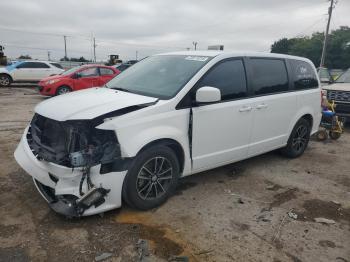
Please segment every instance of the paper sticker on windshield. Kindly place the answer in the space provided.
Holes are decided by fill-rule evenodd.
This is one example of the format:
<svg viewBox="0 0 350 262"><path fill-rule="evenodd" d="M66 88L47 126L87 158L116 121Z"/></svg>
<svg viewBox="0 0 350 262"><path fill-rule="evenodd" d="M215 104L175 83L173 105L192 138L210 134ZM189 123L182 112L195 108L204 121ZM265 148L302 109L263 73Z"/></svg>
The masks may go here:
<svg viewBox="0 0 350 262"><path fill-rule="evenodd" d="M188 60L197 61L203 62L207 60L208 58L209 57L197 56L188 56L184 59Z"/></svg>

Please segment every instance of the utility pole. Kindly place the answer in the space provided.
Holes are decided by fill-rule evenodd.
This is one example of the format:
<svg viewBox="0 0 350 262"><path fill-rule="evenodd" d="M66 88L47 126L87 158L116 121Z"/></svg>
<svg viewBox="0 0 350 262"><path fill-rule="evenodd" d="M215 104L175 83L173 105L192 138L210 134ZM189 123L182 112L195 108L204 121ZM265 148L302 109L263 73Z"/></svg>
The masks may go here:
<svg viewBox="0 0 350 262"><path fill-rule="evenodd" d="M136 49L136 60L138 60L138 51Z"/></svg>
<svg viewBox="0 0 350 262"><path fill-rule="evenodd" d="M197 46L198 42L193 41L193 43L192 43L194 46L194 50L197 50Z"/></svg>
<svg viewBox="0 0 350 262"><path fill-rule="evenodd" d="M47 52L48 57L48 61L52 60L50 58L50 51Z"/></svg>
<svg viewBox="0 0 350 262"><path fill-rule="evenodd" d="M326 54L327 45L329 30L330 23L333 9L334 9L334 0L330 0L330 5L328 9L328 20L325 35L324 39L322 52L320 64L320 67L323 67L324 65Z"/></svg>
<svg viewBox="0 0 350 262"><path fill-rule="evenodd" d="M96 64L96 50L97 44L96 46L95 36L93 39L93 49L94 61Z"/></svg>
<svg viewBox="0 0 350 262"><path fill-rule="evenodd" d="M64 45L65 53L65 57L64 57L66 61L68 59L67 54L66 40L66 36L64 34Z"/></svg>

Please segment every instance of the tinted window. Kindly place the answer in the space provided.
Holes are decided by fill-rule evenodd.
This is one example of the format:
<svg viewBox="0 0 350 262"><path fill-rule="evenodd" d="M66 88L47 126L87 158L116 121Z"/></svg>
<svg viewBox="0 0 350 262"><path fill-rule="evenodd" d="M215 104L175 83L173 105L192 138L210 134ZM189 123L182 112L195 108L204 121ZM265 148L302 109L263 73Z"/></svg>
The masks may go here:
<svg viewBox="0 0 350 262"><path fill-rule="evenodd" d="M238 98L246 96L247 93L246 86L245 69L242 60L230 60L219 63L215 66L199 81L197 85L197 89L204 86L209 86L218 88L221 92L222 100L226 100Z"/></svg>
<svg viewBox="0 0 350 262"><path fill-rule="evenodd" d="M119 66L116 68L120 71L123 71L129 67L131 66L129 65L123 64Z"/></svg>
<svg viewBox="0 0 350 262"><path fill-rule="evenodd" d="M255 58L257 59L251 59L252 71L253 84L254 92L257 95L268 94L280 92L287 91L289 86L287 72L285 64L283 60L271 59L261 59Z"/></svg>
<svg viewBox="0 0 350 262"><path fill-rule="evenodd" d="M21 64L16 68L50 68L47 64L40 62L25 62Z"/></svg>
<svg viewBox="0 0 350 262"><path fill-rule="evenodd" d="M92 77L100 75L98 73L98 71L96 67L90 67L92 68L88 68L79 72L80 77Z"/></svg>
<svg viewBox="0 0 350 262"><path fill-rule="evenodd" d="M303 61L291 60L294 73L294 89L298 90L303 89L317 88L318 86L318 82L317 77L313 68L309 63Z"/></svg>
<svg viewBox="0 0 350 262"><path fill-rule="evenodd" d="M113 75L114 73L114 71L110 69L106 68L100 68L100 74L103 75Z"/></svg>

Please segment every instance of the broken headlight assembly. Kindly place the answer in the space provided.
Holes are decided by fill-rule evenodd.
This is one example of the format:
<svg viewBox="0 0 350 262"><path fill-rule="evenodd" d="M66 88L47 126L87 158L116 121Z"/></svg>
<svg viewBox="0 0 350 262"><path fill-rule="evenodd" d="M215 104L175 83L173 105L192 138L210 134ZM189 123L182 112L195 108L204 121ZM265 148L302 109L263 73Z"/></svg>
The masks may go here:
<svg viewBox="0 0 350 262"><path fill-rule="evenodd" d="M96 187L93 183L90 177L90 168L101 163L101 170L114 165L119 162L121 158L120 149L115 132L111 130L102 130L95 127L102 123L101 118L89 120L56 121L36 114L33 119L28 130L27 139L29 145L33 153L38 160L43 160L71 168L81 168L82 174L79 185L79 190L80 198L57 196L52 200L51 205L57 212L74 216L79 216L87 209L93 206L97 207L106 201L104 197L108 194L109 190L101 187ZM83 185L86 180L87 188L83 193Z"/></svg>
<svg viewBox="0 0 350 262"><path fill-rule="evenodd" d="M93 166L99 164L108 164L120 158L120 148L114 131L97 129L96 126L102 122L94 120L82 120L58 121L47 118L36 113L31 123L27 135L27 141L33 153L37 159L46 161L72 168L80 167Z"/></svg>

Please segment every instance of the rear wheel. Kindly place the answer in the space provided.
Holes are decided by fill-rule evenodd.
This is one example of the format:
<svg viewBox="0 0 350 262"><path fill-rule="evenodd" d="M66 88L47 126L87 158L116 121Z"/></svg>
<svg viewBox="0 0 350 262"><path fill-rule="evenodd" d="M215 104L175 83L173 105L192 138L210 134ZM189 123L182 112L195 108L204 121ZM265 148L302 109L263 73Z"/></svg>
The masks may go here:
<svg viewBox="0 0 350 262"><path fill-rule="evenodd" d="M0 86L2 86L6 87L10 86L10 85L12 81L11 77L5 74L1 74L0 77Z"/></svg>
<svg viewBox="0 0 350 262"><path fill-rule="evenodd" d="M311 128L309 123L306 119L302 118L296 123L296 124L293 129L287 143L287 146L281 150L282 154L286 156L291 158L295 158L301 156L304 152L308 144L310 136L310 132Z"/></svg>
<svg viewBox="0 0 350 262"><path fill-rule="evenodd" d="M123 187L123 199L132 207L142 210L148 210L157 207L166 201L168 197L172 195L175 190L179 176L179 164L175 153L169 147L163 146L155 146L141 152L135 159L125 179Z"/></svg>
<svg viewBox="0 0 350 262"><path fill-rule="evenodd" d="M58 88L56 92L56 95L60 95L68 93L72 91L72 89L70 87L66 86L62 86Z"/></svg>

